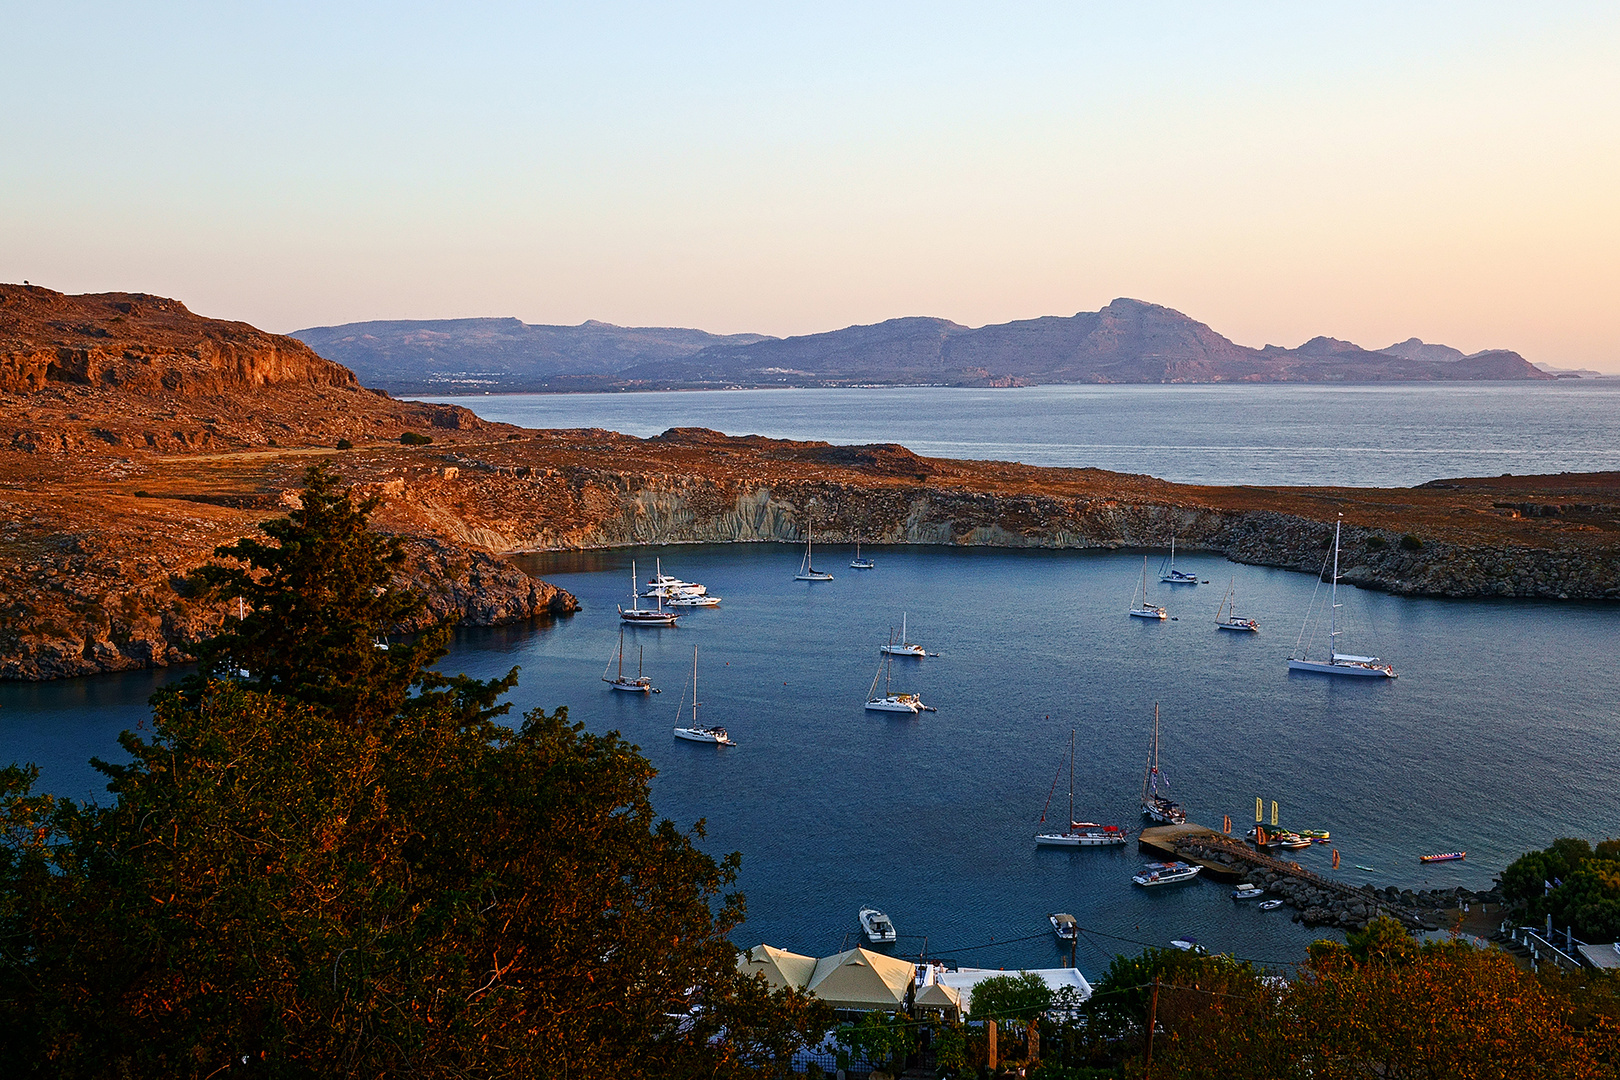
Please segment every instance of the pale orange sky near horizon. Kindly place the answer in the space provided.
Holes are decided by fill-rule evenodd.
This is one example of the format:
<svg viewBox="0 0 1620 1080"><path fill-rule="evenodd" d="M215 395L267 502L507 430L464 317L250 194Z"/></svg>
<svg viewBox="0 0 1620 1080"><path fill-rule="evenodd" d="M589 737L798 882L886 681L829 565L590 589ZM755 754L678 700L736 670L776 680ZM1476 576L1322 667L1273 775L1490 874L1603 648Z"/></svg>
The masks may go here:
<svg viewBox="0 0 1620 1080"><path fill-rule="evenodd" d="M716 332L810 333L906 315L933 315L972 325L1095 309L1122 295L1175 307L1244 345L1295 344L1322 333L1378 348L1414 336L1464 349L1513 348L1535 362L1620 372L1620 9L1604 5L1363 5L1296 10L1279 4L1023 5L997 12L950 6L613 6L582 14L564 8L286 5L266 13L159 4L130 9L68 4L27 8L8 17L23 48L0 75L0 91L30 106L0 114L0 275L69 291L133 290L177 296L198 312L282 330L371 319L515 316L529 322L692 326Z"/></svg>

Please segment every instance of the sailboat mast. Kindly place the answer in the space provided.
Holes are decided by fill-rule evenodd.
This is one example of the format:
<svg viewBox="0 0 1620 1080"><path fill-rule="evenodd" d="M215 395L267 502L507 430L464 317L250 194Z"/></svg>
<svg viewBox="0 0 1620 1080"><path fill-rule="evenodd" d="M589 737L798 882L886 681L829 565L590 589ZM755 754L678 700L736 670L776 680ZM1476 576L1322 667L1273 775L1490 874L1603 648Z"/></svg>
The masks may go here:
<svg viewBox="0 0 1620 1080"><path fill-rule="evenodd" d="M636 561L632 560L632 585L633 611L639 611L639 591L637 581Z"/></svg>
<svg viewBox="0 0 1620 1080"><path fill-rule="evenodd" d="M1071 728L1071 743L1069 789L1069 823L1072 830L1074 821L1073 805L1074 781L1075 729Z"/></svg>
<svg viewBox="0 0 1620 1080"><path fill-rule="evenodd" d="M621 628L619 636L618 661L618 681L623 682L623 650L624 630Z"/></svg>
<svg viewBox="0 0 1620 1080"><path fill-rule="evenodd" d="M700 727L698 716L698 704L697 663L698 647L694 644L693 674L692 678L693 692L693 699L692 720L694 729Z"/></svg>
<svg viewBox="0 0 1620 1080"><path fill-rule="evenodd" d="M1340 531L1342 527L1342 513L1335 525L1335 532L1332 579L1330 597L1330 630L1329 639L1330 649L1329 664L1336 662L1336 614L1338 607L1336 600L1336 588L1339 575L1339 557Z"/></svg>

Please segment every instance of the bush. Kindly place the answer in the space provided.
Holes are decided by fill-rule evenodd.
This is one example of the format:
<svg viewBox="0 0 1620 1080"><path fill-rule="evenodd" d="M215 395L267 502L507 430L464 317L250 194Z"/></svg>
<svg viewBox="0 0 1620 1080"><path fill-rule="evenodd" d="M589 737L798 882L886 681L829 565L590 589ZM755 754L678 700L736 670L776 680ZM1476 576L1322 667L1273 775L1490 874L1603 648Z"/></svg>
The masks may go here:
<svg viewBox="0 0 1620 1080"><path fill-rule="evenodd" d="M345 438L337 440L336 449L340 450L347 450L352 449L354 444L349 440Z"/></svg>
<svg viewBox="0 0 1620 1080"><path fill-rule="evenodd" d="M1413 552L1420 550L1423 546L1422 541L1412 534L1408 533L1402 536L1398 544L1403 551Z"/></svg>
<svg viewBox="0 0 1620 1080"><path fill-rule="evenodd" d="M414 446L426 445L432 443L433 439L429 436L414 432L405 432L400 436L399 441L401 444Z"/></svg>
<svg viewBox="0 0 1620 1080"><path fill-rule="evenodd" d="M1366 538L1365 544L1366 548L1374 551L1381 550L1387 547L1387 542L1382 536L1376 535L1372 535Z"/></svg>

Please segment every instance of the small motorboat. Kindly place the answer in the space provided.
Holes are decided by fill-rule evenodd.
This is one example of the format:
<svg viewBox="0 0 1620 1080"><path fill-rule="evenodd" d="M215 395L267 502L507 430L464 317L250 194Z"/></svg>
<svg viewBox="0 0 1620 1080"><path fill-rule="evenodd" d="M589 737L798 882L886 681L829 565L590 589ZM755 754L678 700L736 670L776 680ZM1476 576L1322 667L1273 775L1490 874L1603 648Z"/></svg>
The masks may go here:
<svg viewBox="0 0 1620 1080"><path fill-rule="evenodd" d="M897 935L891 920L880 910L873 908L862 908L859 913L858 917L864 933L869 941L875 943L892 943L896 941Z"/></svg>
<svg viewBox="0 0 1620 1080"><path fill-rule="evenodd" d="M1188 936L1182 938L1174 939L1169 943L1172 947L1198 955L1208 955L1208 949L1203 946L1194 937Z"/></svg>
<svg viewBox="0 0 1620 1080"><path fill-rule="evenodd" d="M1179 883L1191 880L1202 871L1203 866L1177 861L1171 862L1152 862L1145 865L1141 871L1132 877L1132 881L1139 886L1148 887Z"/></svg>
<svg viewBox="0 0 1620 1080"><path fill-rule="evenodd" d="M1048 916L1049 920L1058 939L1064 941L1073 941L1077 938L1078 927L1076 917L1066 913L1053 913Z"/></svg>
<svg viewBox="0 0 1620 1080"><path fill-rule="evenodd" d="M1426 855L1420 856L1420 862L1427 863L1461 860L1467 856L1465 851L1452 852Z"/></svg>
<svg viewBox="0 0 1620 1080"><path fill-rule="evenodd" d="M1276 910L1282 907L1284 903L1281 899L1269 899L1261 902L1258 906L1260 910L1269 911Z"/></svg>
<svg viewBox="0 0 1620 1080"><path fill-rule="evenodd" d="M1378 871L1374 868L1363 865L1356 864L1355 869L1365 872L1372 873L1377 873Z"/></svg>
<svg viewBox="0 0 1620 1080"><path fill-rule="evenodd" d="M1240 901L1258 899L1264 896L1265 890L1255 885L1248 883L1242 883L1233 890L1231 896L1234 901Z"/></svg>

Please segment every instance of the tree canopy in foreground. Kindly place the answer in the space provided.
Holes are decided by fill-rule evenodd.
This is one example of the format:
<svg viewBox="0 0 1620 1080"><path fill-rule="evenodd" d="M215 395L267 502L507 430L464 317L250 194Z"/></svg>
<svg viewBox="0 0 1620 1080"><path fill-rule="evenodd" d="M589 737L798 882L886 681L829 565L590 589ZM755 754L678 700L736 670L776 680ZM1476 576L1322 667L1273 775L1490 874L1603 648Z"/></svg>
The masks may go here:
<svg viewBox="0 0 1620 1080"><path fill-rule="evenodd" d="M200 673L154 698L151 735L123 734L128 764L96 764L109 777L110 805L86 805L31 792L38 770L13 767L0 774L0 1073L9 1076L749 1076L831 1024L824 1005L741 977L727 934L744 914L733 885L739 856L714 859L698 848L702 822L688 832L656 817L648 797L651 764L615 734L593 735L560 710L530 712L514 730L495 721L515 674L485 683L430 671L445 649L443 630L385 650L375 644L415 602L392 578L398 548L367 528L368 510L319 466L307 474L303 508L264 526L274 544L247 540L217 553L229 562L200 574L200 586L252 608L206 647Z"/></svg>

